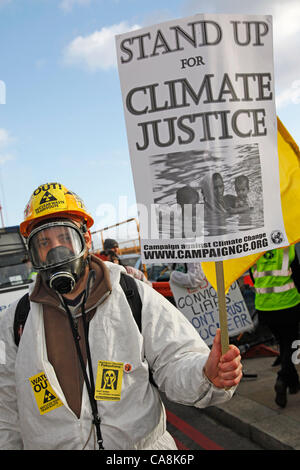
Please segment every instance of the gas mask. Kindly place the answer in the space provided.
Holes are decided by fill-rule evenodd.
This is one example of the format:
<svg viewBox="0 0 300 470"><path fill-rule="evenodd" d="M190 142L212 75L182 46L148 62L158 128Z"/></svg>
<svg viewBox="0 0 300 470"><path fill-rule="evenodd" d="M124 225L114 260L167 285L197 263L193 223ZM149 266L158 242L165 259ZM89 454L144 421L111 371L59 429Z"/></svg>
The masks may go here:
<svg viewBox="0 0 300 470"><path fill-rule="evenodd" d="M83 235L84 229L78 228L72 221L60 220L41 225L33 230L28 238L28 248L31 261L34 269L38 271L48 286L56 291L60 294L67 294L73 290L77 282L83 274L86 266L87 261L84 256L86 249L85 239Z"/></svg>

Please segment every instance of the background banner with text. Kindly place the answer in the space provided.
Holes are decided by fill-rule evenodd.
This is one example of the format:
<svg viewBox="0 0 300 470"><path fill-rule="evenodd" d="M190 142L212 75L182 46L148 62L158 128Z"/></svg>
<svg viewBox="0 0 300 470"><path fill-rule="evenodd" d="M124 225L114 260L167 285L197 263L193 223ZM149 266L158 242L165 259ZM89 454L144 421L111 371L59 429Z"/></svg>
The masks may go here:
<svg viewBox="0 0 300 470"><path fill-rule="evenodd" d="M185 316L195 328L203 340L210 346L213 342L214 337L216 333L216 329L220 327L219 321L218 304L218 299L217 292L207 281L207 285L203 287L191 288L181 287L170 280L170 285L177 307ZM250 331L255 327L237 282L234 282L230 288L226 296L226 303L228 332L229 336L233 337L244 331Z"/></svg>

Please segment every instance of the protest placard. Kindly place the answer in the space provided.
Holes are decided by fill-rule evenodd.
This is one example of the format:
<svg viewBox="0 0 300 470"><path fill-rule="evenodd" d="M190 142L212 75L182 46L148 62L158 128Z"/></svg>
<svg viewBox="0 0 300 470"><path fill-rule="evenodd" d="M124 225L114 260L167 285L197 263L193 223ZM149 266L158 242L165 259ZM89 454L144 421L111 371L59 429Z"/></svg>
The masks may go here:
<svg viewBox="0 0 300 470"><path fill-rule="evenodd" d="M186 288L170 281L170 285L177 307L185 316L195 328L203 340L210 346L216 333L216 329L220 327L218 308L218 295L214 288L207 282L202 287L192 288ZM234 282L230 288L226 296L226 304L228 333L229 337L233 337L245 331L251 331L254 327L253 322L237 282Z"/></svg>
<svg viewBox="0 0 300 470"><path fill-rule="evenodd" d="M219 261L265 251L287 245L287 239L282 216L279 183L277 148L277 123L275 110L272 32L272 20L271 16L243 15L218 15L201 15L170 21L117 36L116 41L118 63L129 149L139 213L142 257L144 263L171 262Z"/></svg>

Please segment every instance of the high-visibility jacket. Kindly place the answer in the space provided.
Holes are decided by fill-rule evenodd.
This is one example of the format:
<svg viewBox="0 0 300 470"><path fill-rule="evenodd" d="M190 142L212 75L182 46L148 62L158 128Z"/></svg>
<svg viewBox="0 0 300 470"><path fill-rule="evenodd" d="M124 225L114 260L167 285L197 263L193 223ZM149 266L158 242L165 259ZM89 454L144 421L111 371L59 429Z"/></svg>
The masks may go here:
<svg viewBox="0 0 300 470"><path fill-rule="evenodd" d="M295 247L292 245L288 247L268 251L263 255L251 269L254 280L255 294L255 307L257 310L268 311L286 309L297 305L300 301L300 295L291 276L292 276L291 264L295 258Z"/></svg>

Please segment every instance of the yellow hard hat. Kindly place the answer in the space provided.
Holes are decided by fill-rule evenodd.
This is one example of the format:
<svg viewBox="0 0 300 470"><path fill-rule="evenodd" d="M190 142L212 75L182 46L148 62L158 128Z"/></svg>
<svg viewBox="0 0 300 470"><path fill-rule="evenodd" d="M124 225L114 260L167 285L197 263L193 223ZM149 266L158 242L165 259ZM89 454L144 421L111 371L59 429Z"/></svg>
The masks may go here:
<svg viewBox="0 0 300 470"><path fill-rule="evenodd" d="M39 186L33 193L24 211L24 220L20 225L20 231L26 239L29 235L32 227L35 223L45 219L56 217L65 217L76 216L84 220L88 229L92 226L94 222L92 217L87 212L83 202L75 193L69 190L63 185L59 183L47 183Z"/></svg>

